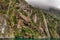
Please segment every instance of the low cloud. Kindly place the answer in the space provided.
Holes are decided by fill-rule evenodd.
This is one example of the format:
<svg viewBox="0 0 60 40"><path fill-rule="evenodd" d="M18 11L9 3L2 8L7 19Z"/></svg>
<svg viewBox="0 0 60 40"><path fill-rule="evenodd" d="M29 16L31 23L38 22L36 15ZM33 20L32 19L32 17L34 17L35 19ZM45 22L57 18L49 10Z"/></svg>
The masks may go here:
<svg viewBox="0 0 60 40"><path fill-rule="evenodd" d="M52 7L60 9L60 0L25 0L31 5L37 7L44 8L48 8Z"/></svg>

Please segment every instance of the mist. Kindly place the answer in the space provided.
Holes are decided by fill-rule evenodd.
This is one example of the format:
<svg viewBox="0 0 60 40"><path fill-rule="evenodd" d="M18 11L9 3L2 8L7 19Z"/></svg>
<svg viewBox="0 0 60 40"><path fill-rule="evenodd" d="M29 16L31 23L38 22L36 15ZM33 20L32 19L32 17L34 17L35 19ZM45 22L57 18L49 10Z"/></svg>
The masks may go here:
<svg viewBox="0 0 60 40"><path fill-rule="evenodd" d="M46 9L50 8L51 7L55 8L60 9L60 0L26 0L27 3L35 7Z"/></svg>

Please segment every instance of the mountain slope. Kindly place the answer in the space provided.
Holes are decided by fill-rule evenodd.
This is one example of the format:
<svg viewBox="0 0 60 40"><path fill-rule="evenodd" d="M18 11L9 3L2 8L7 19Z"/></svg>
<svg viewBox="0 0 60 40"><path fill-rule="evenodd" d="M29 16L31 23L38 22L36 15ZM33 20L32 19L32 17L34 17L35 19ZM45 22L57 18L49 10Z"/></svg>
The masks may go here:
<svg viewBox="0 0 60 40"><path fill-rule="evenodd" d="M25 2L25 0L10 0L9 1L8 0L7 1L5 0L5 1L2 1L0 3L1 8L0 8L1 9L0 12L2 14L6 17L7 24L8 26L7 27L10 27L9 29L12 29L8 31L11 31L11 34L9 34L9 35L13 35L13 37L19 37L20 38L22 37L22 38L51 38L52 36L53 38L59 38L60 37L60 19L58 19L55 15L50 14L50 12L40 9L33 7ZM3 35L4 38L4 35L6 35L6 34L8 35L7 33ZM5 3L6 3L6 4ZM6 36L5 37L6 37Z"/></svg>

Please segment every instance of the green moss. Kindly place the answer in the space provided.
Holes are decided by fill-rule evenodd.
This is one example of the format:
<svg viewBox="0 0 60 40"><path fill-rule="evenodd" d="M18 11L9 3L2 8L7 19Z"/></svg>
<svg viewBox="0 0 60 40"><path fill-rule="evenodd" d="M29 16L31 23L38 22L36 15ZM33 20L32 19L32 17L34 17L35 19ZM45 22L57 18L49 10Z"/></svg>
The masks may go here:
<svg viewBox="0 0 60 40"><path fill-rule="evenodd" d="M27 27L23 27L22 31L23 29L26 33L31 34L32 34L32 30L31 29Z"/></svg>
<svg viewBox="0 0 60 40"><path fill-rule="evenodd" d="M17 23L17 19L16 16L13 16L13 21L15 25Z"/></svg>

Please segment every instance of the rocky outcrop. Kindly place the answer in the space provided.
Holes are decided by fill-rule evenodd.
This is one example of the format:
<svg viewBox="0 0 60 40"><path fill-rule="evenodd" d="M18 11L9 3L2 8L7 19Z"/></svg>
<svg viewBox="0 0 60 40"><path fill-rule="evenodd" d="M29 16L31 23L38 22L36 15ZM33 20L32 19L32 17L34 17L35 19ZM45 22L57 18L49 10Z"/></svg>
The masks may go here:
<svg viewBox="0 0 60 40"><path fill-rule="evenodd" d="M59 33L60 32L59 29L60 29L60 19L57 19L57 17L55 15L50 14L51 13L45 10L39 9L31 6L32 6L25 2L25 0L9 0L9 1L7 1L6 0L2 2L0 2L0 7L2 5L2 8L0 8L1 10L0 10L0 14L3 14L0 16L2 18L2 15L5 15L6 18L3 17L3 20L1 19L3 24L4 23L3 26L4 24L6 25L6 30L5 31L6 31L6 34L2 30L4 30L4 28L3 27L1 31L2 31L2 33L4 33L3 37L6 37L8 35L8 36L10 36L10 37L19 37L19 38L51 38L52 37L52 38L59 38L60 37L60 33ZM6 20L6 24L3 22L3 20ZM6 36L4 36L5 34ZM5 9L7 9L5 10ZM3 4L2 4L3 3ZM6 3L6 4L5 3ZM5 26L4 26L5 27ZM58 29L59 28L59 29ZM7 30L7 31L6 30ZM2 34L1 35L2 35ZM7 35L6 34L7 34Z"/></svg>

